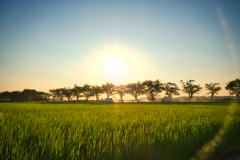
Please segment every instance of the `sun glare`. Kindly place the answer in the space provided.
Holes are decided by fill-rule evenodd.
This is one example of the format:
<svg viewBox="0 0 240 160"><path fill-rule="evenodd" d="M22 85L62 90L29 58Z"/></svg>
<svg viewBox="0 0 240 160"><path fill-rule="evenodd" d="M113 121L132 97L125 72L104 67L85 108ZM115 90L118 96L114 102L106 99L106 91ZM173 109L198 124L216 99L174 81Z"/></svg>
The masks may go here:
<svg viewBox="0 0 240 160"><path fill-rule="evenodd" d="M95 84L99 82L99 83L112 82L115 84L121 84L139 81L146 79L146 77L149 79L156 79L160 73L150 62L149 64L148 58L144 56L139 52L133 49L124 46L118 45L108 45L99 49L94 52L82 62L81 62L76 71L72 73L73 77L78 77L83 81L89 83Z"/></svg>
<svg viewBox="0 0 240 160"><path fill-rule="evenodd" d="M123 76L126 72L125 66L121 60L117 59L113 59L111 60L110 58L110 61L108 65L107 66L107 72L111 77L118 78Z"/></svg>

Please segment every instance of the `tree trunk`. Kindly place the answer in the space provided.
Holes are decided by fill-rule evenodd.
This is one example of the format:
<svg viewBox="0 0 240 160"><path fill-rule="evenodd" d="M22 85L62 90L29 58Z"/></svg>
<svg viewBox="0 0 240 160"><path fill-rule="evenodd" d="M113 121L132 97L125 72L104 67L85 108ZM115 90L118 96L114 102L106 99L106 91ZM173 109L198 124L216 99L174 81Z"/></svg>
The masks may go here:
<svg viewBox="0 0 240 160"><path fill-rule="evenodd" d="M120 95L121 99L121 102L123 102L123 101L122 97L124 96Z"/></svg>
<svg viewBox="0 0 240 160"><path fill-rule="evenodd" d="M96 99L98 102L98 96L96 94Z"/></svg>
<svg viewBox="0 0 240 160"><path fill-rule="evenodd" d="M155 99L154 95L152 93L151 95L151 100L154 101Z"/></svg>
<svg viewBox="0 0 240 160"><path fill-rule="evenodd" d="M137 94L135 94L135 98L136 102L138 99L137 98Z"/></svg>
<svg viewBox="0 0 240 160"><path fill-rule="evenodd" d="M77 95L77 100L78 102L78 98L79 98Z"/></svg>
<svg viewBox="0 0 240 160"><path fill-rule="evenodd" d="M211 97L211 101L213 101L213 96L214 94L212 89Z"/></svg>
<svg viewBox="0 0 240 160"><path fill-rule="evenodd" d="M239 99L239 94L235 95L237 96L237 102Z"/></svg>
<svg viewBox="0 0 240 160"><path fill-rule="evenodd" d="M192 99L192 95L190 95L189 98L190 102Z"/></svg>

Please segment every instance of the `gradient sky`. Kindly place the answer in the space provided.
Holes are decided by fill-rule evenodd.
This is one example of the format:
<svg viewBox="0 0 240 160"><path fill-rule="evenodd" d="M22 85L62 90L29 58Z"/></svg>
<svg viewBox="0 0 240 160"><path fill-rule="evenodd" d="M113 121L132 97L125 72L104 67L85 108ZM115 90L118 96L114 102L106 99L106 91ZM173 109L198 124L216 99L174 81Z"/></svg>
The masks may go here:
<svg viewBox="0 0 240 160"><path fill-rule="evenodd" d="M94 85L101 85L107 82L112 82L116 84L125 84L139 81L160 79L164 82L175 82L180 87L180 80L192 79L203 87L205 83L218 82L224 88L226 83L240 77L240 0L222 1L191 0L181 1L126 1L122 0L102 1L78 1L40 0L33 1L19 0L1 0L0 5L0 92L7 90L10 91L28 89L34 89L47 92L51 88L71 87L75 84L80 85L87 83ZM119 59L124 66L124 73L117 77L109 74L109 67ZM223 89L218 95L229 95L227 91ZM204 87L199 95L204 95L206 92ZM182 92L181 96L188 96Z"/></svg>

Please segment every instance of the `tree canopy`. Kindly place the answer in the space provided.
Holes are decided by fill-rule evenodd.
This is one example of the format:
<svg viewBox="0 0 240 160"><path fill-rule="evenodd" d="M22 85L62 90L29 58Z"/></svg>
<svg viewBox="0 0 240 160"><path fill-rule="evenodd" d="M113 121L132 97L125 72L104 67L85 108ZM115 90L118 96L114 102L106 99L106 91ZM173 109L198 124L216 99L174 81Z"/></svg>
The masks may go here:
<svg viewBox="0 0 240 160"><path fill-rule="evenodd" d="M108 99L109 97L114 95L115 93L114 94L115 90L115 85L112 83L108 83L107 81L107 83L102 85L102 90L107 96Z"/></svg>
<svg viewBox="0 0 240 160"><path fill-rule="evenodd" d="M57 97L61 99L60 100L62 103L64 96L64 91L63 93L64 88L57 88L55 92L56 92Z"/></svg>
<svg viewBox="0 0 240 160"><path fill-rule="evenodd" d="M134 97L136 101L138 100L138 96L143 95L144 93L144 85L140 82L139 81L136 83L131 83L126 85L126 92Z"/></svg>
<svg viewBox="0 0 240 160"><path fill-rule="evenodd" d="M126 88L126 86L124 85L123 85L116 86L116 90L115 88L116 93L120 96L121 102L123 102L123 96L127 93Z"/></svg>
<svg viewBox="0 0 240 160"><path fill-rule="evenodd" d="M62 90L64 96L67 97L68 101L69 101L73 94L72 95L72 91L69 87L67 88L64 87Z"/></svg>
<svg viewBox="0 0 240 160"><path fill-rule="evenodd" d="M221 87L217 85L219 85L219 83L212 83L212 82L209 84L205 84L205 86L206 90L210 91L206 94L211 94L211 100L213 100L213 96L216 94L218 94L218 93L221 89Z"/></svg>
<svg viewBox="0 0 240 160"><path fill-rule="evenodd" d="M240 90L240 79L236 79L232 81L231 81L226 84L227 86L224 88L229 91L230 95L236 95L237 99L238 100L239 100Z"/></svg>
<svg viewBox="0 0 240 160"><path fill-rule="evenodd" d="M77 99L78 102L79 97L83 97L83 87L79 86L76 85L78 84L75 84L73 89L72 90L73 97L74 95Z"/></svg>
<svg viewBox="0 0 240 160"><path fill-rule="evenodd" d="M169 82L164 84L165 88L165 94L170 98L172 98L172 95L180 95L179 92L180 90L178 86L174 83Z"/></svg>
<svg viewBox="0 0 240 160"><path fill-rule="evenodd" d="M90 97L94 96L94 93L93 93L91 85L87 84L85 84L82 89L83 89L83 97L87 97L86 98L87 101Z"/></svg>
<svg viewBox="0 0 240 160"><path fill-rule="evenodd" d="M96 96L96 97L97 102L100 96L103 92L103 91L102 87L95 85L92 86L92 91L95 96Z"/></svg>
<svg viewBox="0 0 240 160"><path fill-rule="evenodd" d="M62 102L65 97L68 101L75 97L78 102L79 97L86 97L86 101L91 97L95 96L97 101L102 94L106 94L107 98L116 94L118 94L123 103L123 97L127 94L132 95L137 102L140 95L146 95L149 100L155 100L158 95L163 91L165 91L165 93L170 99L174 95L180 95L179 93L180 89L176 84L171 82L163 83L157 79L156 81L150 80L146 80L142 82L138 81L137 83L130 83L126 85L120 85L116 86L112 83L101 84L103 86L85 84L84 86L79 86L75 84L73 88L66 87L62 88L52 89L49 90L50 93L46 93L41 91L37 91L34 89L25 89L21 92L22 91L14 91L10 92L8 91L0 92L0 101L45 101L49 100L50 96L54 102L57 98ZM194 84L195 80L189 80L185 82L181 79L182 88L182 92L187 93L189 97L189 100L191 100L194 94L198 93L203 88L199 85ZM236 95L238 101L239 98L240 90L240 79L236 79L228 82L225 88L228 92L229 90L230 95ZM210 92L206 93L211 95L211 101L216 93L217 94L222 89L219 83L211 83L209 84L205 84L205 88Z"/></svg>
<svg viewBox="0 0 240 160"><path fill-rule="evenodd" d="M154 81L150 80L147 80L143 82L144 89L144 93L146 94L148 99L154 101L158 95L160 93L164 90L165 90L163 83L161 83L158 79Z"/></svg>
<svg viewBox="0 0 240 160"><path fill-rule="evenodd" d="M37 91L33 89L24 89L22 92L22 97L23 101L34 101L39 99L39 95Z"/></svg>
<svg viewBox="0 0 240 160"><path fill-rule="evenodd" d="M183 92L188 94L189 96L189 100L191 100L194 94L199 92L202 88L200 85L195 85L192 83L196 80L188 80L187 82L183 82L183 80L179 81L181 82L183 88L182 90Z"/></svg>

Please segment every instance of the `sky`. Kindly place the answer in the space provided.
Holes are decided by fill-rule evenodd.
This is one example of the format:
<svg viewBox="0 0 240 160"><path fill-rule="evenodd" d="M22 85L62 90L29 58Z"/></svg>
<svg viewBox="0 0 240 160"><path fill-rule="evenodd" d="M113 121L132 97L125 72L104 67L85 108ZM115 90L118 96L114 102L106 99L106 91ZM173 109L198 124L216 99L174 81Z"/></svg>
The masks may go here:
<svg viewBox="0 0 240 160"><path fill-rule="evenodd" d="M240 1L236 0L227 1L223 0L173 1L153 1L133 0L129 1L121 0L97 1L24 0L1 0L0 5L0 91L21 91L25 89L34 89L47 92L52 88L72 87L76 84L82 86L87 83L94 85L101 85L112 81L115 85L133 83L139 81L160 79L163 83L174 82L181 88L180 80L186 81L192 79L203 87L202 91L197 95L206 95L205 83L220 83L223 89L217 95L224 96L230 95L225 89L226 83L240 77ZM182 97L188 95L181 92Z"/></svg>

